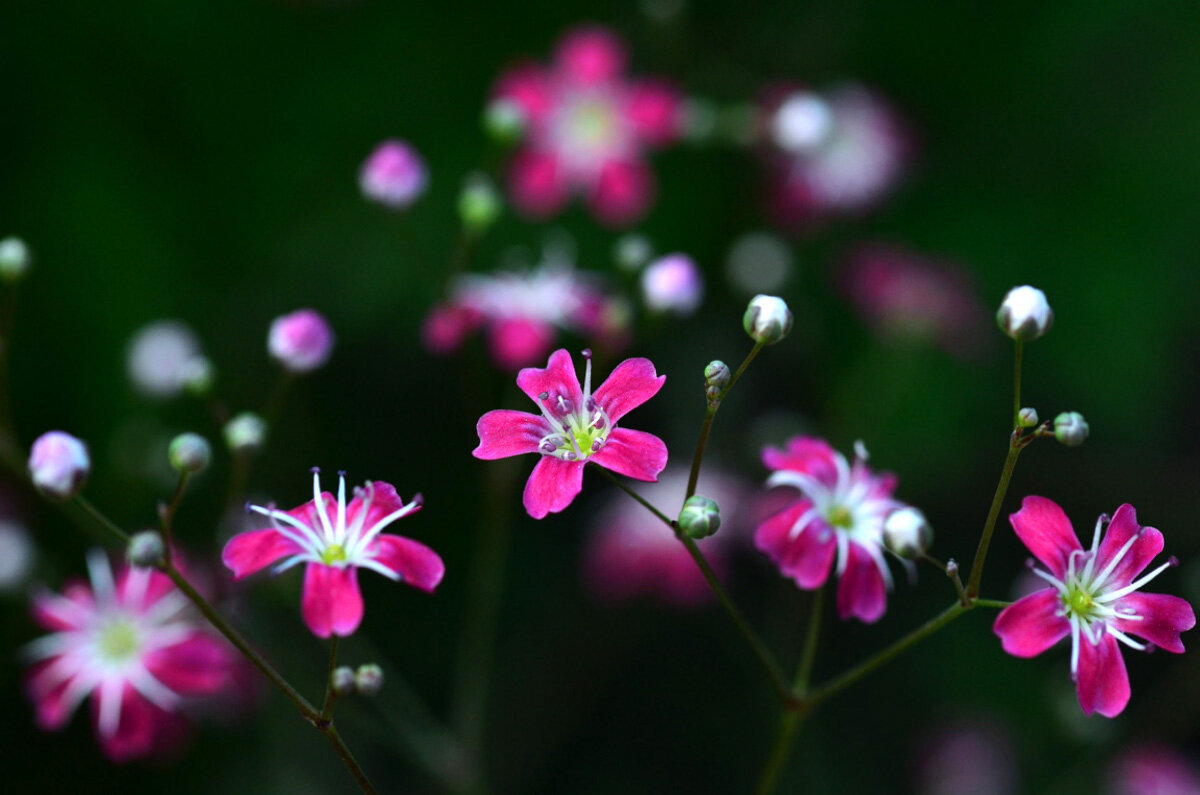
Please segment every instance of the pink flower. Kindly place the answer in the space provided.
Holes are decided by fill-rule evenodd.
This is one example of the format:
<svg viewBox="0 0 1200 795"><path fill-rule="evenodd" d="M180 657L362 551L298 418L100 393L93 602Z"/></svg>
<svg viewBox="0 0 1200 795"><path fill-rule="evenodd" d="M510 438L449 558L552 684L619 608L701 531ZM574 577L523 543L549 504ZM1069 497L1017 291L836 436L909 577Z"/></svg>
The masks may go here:
<svg viewBox="0 0 1200 795"><path fill-rule="evenodd" d="M1180 752L1165 746L1147 744L1124 750L1111 769L1106 790L1110 795L1194 795L1200 791L1200 773Z"/></svg>
<svg viewBox="0 0 1200 795"><path fill-rule="evenodd" d="M526 485L523 498L525 508L536 520L566 508L581 490L585 464L594 463L622 475L645 481L655 481L667 462L667 448L660 438L644 432L617 427L617 422L630 411L656 395L666 378L656 375L654 365L645 358L623 360L593 395L591 388L591 352L585 350L586 368L585 381L581 388L571 356L564 348L551 354L547 368L525 368L518 373L517 384L539 407L541 416L513 410L492 410L481 417L476 426L480 442L472 454L479 459L492 460L527 453L537 453L541 456Z"/></svg>
<svg viewBox="0 0 1200 795"><path fill-rule="evenodd" d="M33 484L43 493L54 498L65 499L75 496L83 487L91 470L90 456L86 445L79 439L63 431L50 431L39 436L32 445L28 463L28 468Z"/></svg>
<svg viewBox="0 0 1200 795"><path fill-rule="evenodd" d="M362 165L359 176L360 188L366 198L380 203L392 209L405 209L424 193L428 180L425 164L416 150L405 141L393 139L382 142Z"/></svg>
<svg viewBox="0 0 1200 795"><path fill-rule="evenodd" d="M869 624L879 619L886 610L886 592L893 583L884 555L883 529L888 514L904 505L891 497L897 483L894 474L875 475L864 462L865 452L860 450L852 465L823 440L809 437L794 437L783 451L769 446L763 450L763 463L774 472L767 480L767 486L788 486L799 490L800 496L791 505L762 522L755 535L755 544L803 589L817 589L826 583L835 561L838 578L837 607L840 618L854 617Z"/></svg>
<svg viewBox="0 0 1200 795"><path fill-rule="evenodd" d="M52 632L28 644L22 652L33 663L27 679L27 691L35 704L38 724L47 731L62 728L85 697L91 695L96 735L105 754L117 762L168 752L186 731L187 723L181 712L187 698L218 694L233 683L238 657L224 641L206 632L189 611L189 603L164 574L148 569L122 566L115 575L103 553L95 549L88 557L91 586L78 582L68 585L61 595L43 591L33 597L32 612L35 622Z"/></svg>
<svg viewBox="0 0 1200 795"><path fill-rule="evenodd" d="M1071 642L1070 668L1083 712L1113 717L1123 711L1130 697L1129 681L1118 644L1142 650L1150 644L1177 654L1185 651L1179 634L1195 625L1193 609L1185 600L1171 595L1139 593L1140 589L1172 564L1174 558L1141 577L1144 568L1163 550L1163 536L1156 528L1139 526L1133 506L1122 504L1110 522L1104 514L1097 520L1091 549L1083 550L1064 511L1050 499L1030 495L1010 520L1019 539L1048 570L1032 569L1052 586L1036 592L1003 609L993 626L1006 652L1019 657L1034 657L1069 635ZM1131 634L1143 638L1147 643L1132 640Z"/></svg>
<svg viewBox="0 0 1200 795"><path fill-rule="evenodd" d="M658 312L671 312L680 316L689 315L699 307L704 295L704 279L694 260L685 254L673 253L659 258L648 264L641 274L640 283L644 302L649 309Z"/></svg>
<svg viewBox="0 0 1200 795"><path fill-rule="evenodd" d="M334 336L328 322L321 314L311 309L301 309L275 319L271 324L268 340L269 353L288 370L297 373L310 371L319 368L328 361L334 342Z"/></svg>
<svg viewBox="0 0 1200 795"><path fill-rule="evenodd" d="M320 489L319 470L313 469L313 500L289 511L249 504L248 510L269 517L272 527L240 533L227 542L221 558L238 580L281 560L272 572L277 574L303 562L306 566L301 609L308 628L318 637L349 636L359 627L364 609L357 578L358 568L368 568L396 581L402 581L431 593L444 576L444 564L438 555L426 546L410 539L380 532L394 522L421 509L423 501L419 495L405 506L391 484L368 481L363 487L354 489L354 497L347 505L344 473L339 473L338 499Z"/></svg>
<svg viewBox="0 0 1200 795"><path fill-rule="evenodd" d="M645 161L645 150L673 142L680 135L680 99L673 88L659 81L625 79L626 55L622 42L602 27L585 27L568 32L559 43L552 67L527 64L513 69L499 77L492 98L510 101L520 108L526 118L526 138L509 167L509 181L513 202L524 214L542 219L560 212L573 194L582 194L597 219L614 226L629 224L646 215L656 191L655 178Z"/></svg>

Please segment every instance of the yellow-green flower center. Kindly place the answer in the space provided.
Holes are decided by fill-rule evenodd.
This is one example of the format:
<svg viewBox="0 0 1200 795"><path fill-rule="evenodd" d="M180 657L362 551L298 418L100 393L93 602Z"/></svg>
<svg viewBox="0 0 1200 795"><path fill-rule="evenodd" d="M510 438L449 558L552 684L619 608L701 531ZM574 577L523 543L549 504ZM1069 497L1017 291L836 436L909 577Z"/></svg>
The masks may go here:
<svg viewBox="0 0 1200 795"><path fill-rule="evenodd" d="M853 514L847 507L839 505L831 509L827 518L828 523L833 526L848 529L853 526Z"/></svg>
<svg viewBox="0 0 1200 795"><path fill-rule="evenodd" d="M117 662L126 660L134 656L138 650L138 636L136 628L128 621L116 619L101 630L98 644L101 655L110 661Z"/></svg>
<svg viewBox="0 0 1200 795"><path fill-rule="evenodd" d="M332 544L325 548L321 556L323 563L327 565L333 565L337 563L346 561L347 557L346 551L342 545L336 544Z"/></svg>
<svg viewBox="0 0 1200 795"><path fill-rule="evenodd" d="M1066 607L1071 614L1084 618L1090 618L1096 606L1091 594L1078 586L1074 586L1069 589L1067 593L1062 597Z"/></svg>

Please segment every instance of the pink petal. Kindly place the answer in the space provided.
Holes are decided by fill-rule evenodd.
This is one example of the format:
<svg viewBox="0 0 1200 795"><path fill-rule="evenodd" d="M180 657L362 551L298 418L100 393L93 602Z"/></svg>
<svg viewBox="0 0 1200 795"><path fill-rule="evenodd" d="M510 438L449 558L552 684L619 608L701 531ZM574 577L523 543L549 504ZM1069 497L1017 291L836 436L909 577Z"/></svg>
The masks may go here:
<svg viewBox="0 0 1200 795"><path fill-rule="evenodd" d="M560 212L569 198L568 187L564 170L556 157L549 153L536 151L526 148L515 155L509 169L509 186L513 204L523 215L535 219L544 219Z"/></svg>
<svg viewBox="0 0 1200 795"><path fill-rule="evenodd" d="M633 83L630 87L625 106L625 113L628 120L640 137L647 143L654 146L664 145L675 140L680 135L680 114L681 100L678 92L669 84L659 81L647 80Z"/></svg>
<svg viewBox="0 0 1200 795"><path fill-rule="evenodd" d="M525 318L510 318L498 322L490 327L488 336L489 346L493 360L498 366L508 370L516 370L541 360L554 342L555 332L553 327L547 323Z"/></svg>
<svg viewBox="0 0 1200 795"><path fill-rule="evenodd" d="M444 564L440 556L427 546L411 539L391 534L380 534L372 545L371 549L376 560L401 576L402 581L427 592L432 592L443 578L445 570Z"/></svg>
<svg viewBox="0 0 1200 795"><path fill-rule="evenodd" d="M111 736L104 735L98 728L101 698L99 689L92 699L92 712L94 722L97 726L97 738L104 753L114 762L124 762L139 758L165 754L178 747L186 737L188 729L186 720L179 713L170 713L151 703L133 689L131 685L126 684L121 695L120 717L117 729Z"/></svg>
<svg viewBox="0 0 1200 795"><path fill-rule="evenodd" d="M518 411L501 409L489 411L481 417L477 423L477 433L481 442L471 453L477 458L485 460L493 460L526 453L537 452L540 441L549 431L546 420L540 416Z"/></svg>
<svg viewBox="0 0 1200 795"><path fill-rule="evenodd" d="M285 513L312 528L320 535L321 521L315 499L309 501L293 509L284 512ZM330 492L322 492L321 497L328 517L335 517L337 501Z"/></svg>
<svg viewBox="0 0 1200 795"><path fill-rule="evenodd" d="M615 472L639 480L652 482L657 480L657 475L665 468L668 458L668 452L665 443L656 436L645 432L623 428L613 428L600 451L593 454L589 460Z"/></svg>
<svg viewBox="0 0 1200 795"><path fill-rule="evenodd" d="M1070 521L1060 507L1051 500L1037 496L1026 496L1020 510L1009 517L1016 534L1035 557L1048 567L1055 577L1063 579L1067 570L1070 553L1081 548Z"/></svg>
<svg viewBox="0 0 1200 795"><path fill-rule="evenodd" d="M554 102L553 92L546 71L540 66L530 64L517 67L499 77L492 96L516 102L531 122L538 122L553 108Z"/></svg>
<svg viewBox="0 0 1200 795"><path fill-rule="evenodd" d="M234 574L235 579L240 579L256 572L287 556L297 554L301 551L297 544L273 528L268 528L240 533L229 540L222 551L222 561Z"/></svg>
<svg viewBox="0 0 1200 795"><path fill-rule="evenodd" d="M1029 595L1003 609L994 623L993 630L1001 639L1003 649L1008 653L1018 657L1027 658L1034 657L1052 646L1070 633L1070 622L1064 617L1056 614L1062 604L1058 593L1054 588L1047 588Z"/></svg>
<svg viewBox="0 0 1200 795"><path fill-rule="evenodd" d="M534 468L527 482L523 496L523 504L530 516L536 519L542 519L549 513L563 511L581 490L584 464L578 461L574 462L565 461L549 456L542 456Z"/></svg>
<svg viewBox="0 0 1200 795"><path fill-rule="evenodd" d="M772 447L764 448L762 454L763 465L772 470L790 470L807 474L826 484L833 485L838 479L836 460L837 454L825 440L814 437L794 437L788 441L785 451Z"/></svg>
<svg viewBox="0 0 1200 795"><path fill-rule="evenodd" d="M62 728L70 718L79 703L76 699L76 691L70 687L77 677L71 676L62 679L57 668L61 657L54 657L34 665L25 677L25 688L30 698L34 702L37 725L43 730L52 731Z"/></svg>
<svg viewBox="0 0 1200 795"><path fill-rule="evenodd" d="M302 614L310 630L319 638L329 638L333 633L343 637L351 635L358 627L363 617L363 602L357 579L357 570L353 567L341 568L315 563L307 563L302 599Z"/></svg>
<svg viewBox="0 0 1200 795"><path fill-rule="evenodd" d="M559 349L551 354L546 369L533 367L522 369L517 375L517 384L539 407L546 403L538 396L547 392L551 404L560 396L570 401L573 407L579 407L583 399L582 391L570 353L565 349Z"/></svg>
<svg viewBox="0 0 1200 795"><path fill-rule="evenodd" d="M608 30L600 27L582 27L574 30L565 35L559 44L555 56L556 65L573 82L591 85L612 81L623 72L626 64L626 54L622 42Z"/></svg>
<svg viewBox="0 0 1200 795"><path fill-rule="evenodd" d="M141 609L147 608L175 589L174 583L164 574L158 571L146 569L135 569L129 566L121 566L116 575L115 584L119 602L130 607ZM186 577L188 573L180 560L176 560L176 565ZM141 601L133 602L135 596L139 597ZM133 582L134 578L140 581L135 586Z"/></svg>
<svg viewBox="0 0 1200 795"><path fill-rule="evenodd" d="M656 185L654 175L644 163L610 160L603 165L588 197L588 203L598 220L612 227L622 227L636 222L646 215L655 197Z"/></svg>
<svg viewBox="0 0 1200 795"><path fill-rule="evenodd" d="M45 629L53 631L68 631L78 629L92 620L96 609L91 588L81 582L75 581L65 586L61 595L40 588L35 591L31 601L31 614L34 622Z"/></svg>
<svg viewBox="0 0 1200 795"><path fill-rule="evenodd" d="M440 304L430 310L422 325L421 338L427 350L436 355L446 354L458 348L469 334L477 328L480 320L479 314L471 309L450 304Z"/></svg>
<svg viewBox="0 0 1200 795"><path fill-rule="evenodd" d="M810 590L821 587L827 581L836 552L836 537L823 521L817 520L811 523L795 537L791 537L791 530L802 515L812 509L812 503L807 500L801 500L761 523L755 533L755 545L772 559L784 574L794 579L799 587Z"/></svg>
<svg viewBox="0 0 1200 795"><path fill-rule="evenodd" d="M370 485L370 503L367 509L367 514L363 521L363 527L368 530L382 519L404 507L403 501L392 484L381 481L373 481ZM346 520L348 526L353 524L366 503L365 498L368 494L364 491L349 502L346 509ZM413 511L419 510L421 506L414 506Z"/></svg>
<svg viewBox="0 0 1200 795"><path fill-rule="evenodd" d="M1181 653L1185 650L1180 637L1181 632L1192 629L1195 625L1195 614L1190 604L1182 598L1163 594L1134 592L1118 600L1116 607L1122 612L1132 609L1142 620L1114 620L1113 624L1119 631L1141 637L1166 651Z"/></svg>
<svg viewBox="0 0 1200 795"><path fill-rule="evenodd" d="M188 696L205 695L219 692L231 683L232 669L236 661L233 650L224 640L198 632L177 644L148 652L143 658L143 663L149 672L165 686L181 695Z"/></svg>
<svg viewBox="0 0 1200 795"><path fill-rule="evenodd" d="M643 358L630 358L621 362L594 392L594 398L599 406L605 410L611 422L615 423L630 411L649 400L662 388L666 375L657 376L654 364L650 360Z"/></svg>
<svg viewBox="0 0 1200 795"><path fill-rule="evenodd" d="M857 543L851 542L848 546L848 562L839 582L837 597L837 606L839 617L843 619L854 617L866 623L873 623L882 616L886 608L886 586L881 572L872 556Z"/></svg>
<svg viewBox="0 0 1200 795"><path fill-rule="evenodd" d="M1130 687L1125 665L1119 649L1118 640L1104 632L1098 643L1093 644L1084 637L1080 637L1077 690L1081 708L1088 715L1097 712L1106 717L1114 717L1123 711L1130 697Z"/></svg>
<svg viewBox="0 0 1200 795"><path fill-rule="evenodd" d="M1133 581L1165 547L1162 533L1153 527L1139 527L1135 510L1130 504L1122 504L1115 513L1101 541L1097 555L1097 570L1102 570L1131 537L1137 536L1129 550L1125 552L1108 580L1111 585L1124 586Z"/></svg>

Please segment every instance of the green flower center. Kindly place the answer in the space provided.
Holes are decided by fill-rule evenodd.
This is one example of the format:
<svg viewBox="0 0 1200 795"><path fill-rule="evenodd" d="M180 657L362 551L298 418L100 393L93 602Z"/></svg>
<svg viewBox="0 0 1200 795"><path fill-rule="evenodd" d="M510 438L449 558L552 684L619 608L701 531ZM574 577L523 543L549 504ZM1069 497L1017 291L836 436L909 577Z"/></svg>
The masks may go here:
<svg viewBox="0 0 1200 795"><path fill-rule="evenodd" d="M615 136L615 120L611 109L607 103L599 101L589 101L581 104L571 113L569 124L571 135L578 146L587 149L599 149L608 145Z"/></svg>
<svg viewBox="0 0 1200 795"><path fill-rule="evenodd" d="M853 514L847 507L838 505L832 509L827 517L828 523L833 526L848 529L853 526Z"/></svg>
<svg viewBox="0 0 1200 795"><path fill-rule="evenodd" d="M99 639L99 649L102 656L113 662L120 662L135 656L138 650L138 635L135 626L127 621L118 619L113 621L102 629Z"/></svg>
<svg viewBox="0 0 1200 795"><path fill-rule="evenodd" d="M332 544L325 548L321 557L324 564L329 565L333 565L337 563L346 561L347 557L346 551L342 545L338 544Z"/></svg>
<svg viewBox="0 0 1200 795"><path fill-rule="evenodd" d="M1090 593L1077 586L1072 586L1063 597L1064 604L1069 612L1074 615L1086 619L1090 618L1096 605Z"/></svg>

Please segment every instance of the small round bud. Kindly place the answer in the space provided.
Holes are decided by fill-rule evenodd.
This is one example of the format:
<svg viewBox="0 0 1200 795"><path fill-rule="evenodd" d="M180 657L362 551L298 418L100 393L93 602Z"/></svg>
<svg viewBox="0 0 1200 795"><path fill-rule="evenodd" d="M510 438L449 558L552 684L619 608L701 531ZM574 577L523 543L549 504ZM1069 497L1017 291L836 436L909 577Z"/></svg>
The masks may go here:
<svg viewBox="0 0 1200 795"><path fill-rule="evenodd" d="M1035 408L1027 407L1021 409L1018 414L1018 424L1023 428L1031 428L1039 425L1039 415Z"/></svg>
<svg viewBox="0 0 1200 795"><path fill-rule="evenodd" d="M774 344L786 337L791 330L793 322L793 316L785 301L779 297L760 294L754 297L749 303L743 319L743 325L749 336L757 342L767 344Z"/></svg>
<svg viewBox="0 0 1200 795"><path fill-rule="evenodd" d="M1005 296L997 314L997 321L1001 329L1013 339L1022 342L1029 342L1042 336L1052 327L1054 314L1043 292L1031 286L1025 285L1011 289Z"/></svg>
<svg viewBox="0 0 1200 795"><path fill-rule="evenodd" d="M126 552L127 558L131 565L142 568L159 566L163 561L165 552L164 539L159 532L152 530L146 530L133 534L130 538Z"/></svg>
<svg viewBox="0 0 1200 795"><path fill-rule="evenodd" d="M358 693L365 696L373 696L379 693L384 683L384 673L378 664L369 663L360 666L354 674L355 687Z"/></svg>
<svg viewBox="0 0 1200 795"><path fill-rule="evenodd" d="M0 241L0 280L13 283L23 277L30 267L32 260L32 255L26 243L18 237L7 237Z"/></svg>
<svg viewBox="0 0 1200 795"><path fill-rule="evenodd" d="M706 388L724 389L730 383L732 375L729 367L722 360L712 360L705 368L704 372Z"/></svg>
<svg viewBox="0 0 1200 795"><path fill-rule="evenodd" d="M184 391L195 397L204 397L210 393L215 382L216 376L215 368L207 357L201 356L195 356L189 360L181 367L179 375Z"/></svg>
<svg viewBox="0 0 1200 795"><path fill-rule="evenodd" d="M36 488L47 496L62 499L73 497L81 490L90 472L91 463L87 447L81 440L62 431L51 431L40 436L33 444L28 462L29 473Z"/></svg>
<svg viewBox="0 0 1200 795"><path fill-rule="evenodd" d="M719 505L712 499L697 494L687 499L678 517L679 525L688 536L697 539L713 535L718 531L721 523Z"/></svg>
<svg viewBox="0 0 1200 795"><path fill-rule="evenodd" d="M287 370L294 373L306 372L319 368L328 361L334 342L334 336L329 324L321 314L311 309L301 309L275 319L271 325L268 338L269 354Z"/></svg>
<svg viewBox="0 0 1200 795"><path fill-rule="evenodd" d="M127 369L130 379L139 392L151 398L164 399L175 397L184 389L184 375L191 362L202 356L200 343L195 333L185 324L172 320L161 320L146 325L136 333L130 341L127 353Z"/></svg>
<svg viewBox="0 0 1200 795"><path fill-rule="evenodd" d="M922 512L912 507L905 507L892 512L885 521L884 530L884 542L888 549L902 558L913 559L930 549L933 539L933 531Z"/></svg>
<svg viewBox="0 0 1200 795"><path fill-rule="evenodd" d="M946 562L946 574L951 577L957 574L959 570L959 565L955 559L951 558Z"/></svg>
<svg viewBox="0 0 1200 795"><path fill-rule="evenodd" d="M825 142L834 126L834 114L827 101L813 92L800 91L790 95L778 108L771 122L771 133L775 144L787 152L800 153L810 151Z"/></svg>
<svg viewBox="0 0 1200 795"><path fill-rule="evenodd" d="M644 235L633 233L623 235L616 241L614 249L614 259L617 265L621 270L632 273L642 268L653 256L653 246L650 240Z"/></svg>
<svg viewBox="0 0 1200 795"><path fill-rule="evenodd" d="M1083 416L1077 412L1064 412L1055 417L1054 424L1054 435L1059 442L1069 447L1078 447L1085 442L1089 434L1089 426Z"/></svg>
<svg viewBox="0 0 1200 795"><path fill-rule="evenodd" d="M457 210L464 228L471 234L481 234L497 220L503 208L501 196L488 178L480 173L468 177L458 198Z"/></svg>
<svg viewBox="0 0 1200 795"><path fill-rule="evenodd" d="M171 442L169 448L169 459L172 466L177 472L194 474L204 470L208 465L211 459L211 448L206 438L191 432L178 435Z"/></svg>
<svg viewBox="0 0 1200 795"><path fill-rule="evenodd" d="M485 132L494 140L500 144L511 145L519 142L524 135L527 127L527 118L525 112L519 104L509 99L500 98L492 101L486 106L483 120Z"/></svg>
<svg viewBox="0 0 1200 795"><path fill-rule="evenodd" d="M428 175L424 162L417 151L407 142L400 140L388 140L380 144L362 165L359 175L359 184L364 197L394 210L403 210L419 198L427 189Z"/></svg>
<svg viewBox="0 0 1200 795"><path fill-rule="evenodd" d="M230 450L234 452L245 453L254 452L260 449L264 444L268 428L265 420L252 412L243 412L232 418L225 426L223 430L226 443Z"/></svg>
<svg viewBox="0 0 1200 795"><path fill-rule="evenodd" d="M331 672L330 679L330 685L334 693L339 696L346 696L351 694L355 691L356 683L356 676L354 670L348 666L338 666Z"/></svg>
<svg viewBox="0 0 1200 795"><path fill-rule="evenodd" d="M704 294L704 279L692 258L682 253L674 253L659 258L649 264L641 274L640 285L645 304L651 311L668 311L681 316L690 314L699 306Z"/></svg>

